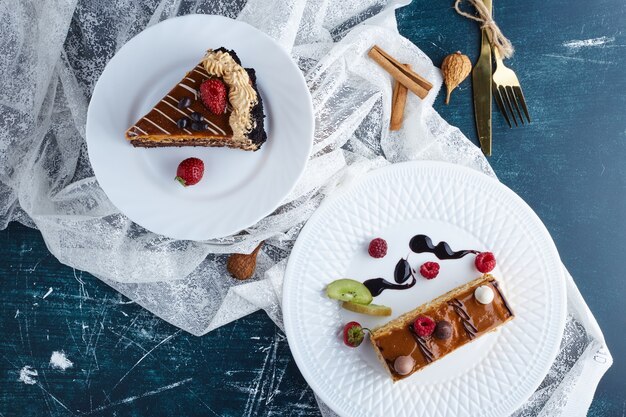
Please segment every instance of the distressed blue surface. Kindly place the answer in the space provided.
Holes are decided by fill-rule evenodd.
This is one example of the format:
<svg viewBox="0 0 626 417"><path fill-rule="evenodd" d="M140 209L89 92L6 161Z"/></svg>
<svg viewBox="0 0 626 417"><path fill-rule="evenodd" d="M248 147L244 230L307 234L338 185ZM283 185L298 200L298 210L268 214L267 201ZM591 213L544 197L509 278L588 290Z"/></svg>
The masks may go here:
<svg viewBox="0 0 626 417"><path fill-rule="evenodd" d="M94 277L62 265L48 252L38 231L13 224L0 235L0 291L2 298L0 309L0 416L64 416L68 415L123 416L314 416L319 414L313 395L292 360L284 334L260 311L199 338L178 330L117 293ZM62 350L74 364L72 368L62 371L49 367L51 352ZM20 369L27 365L37 370L36 385L27 385L18 381ZM54 290L43 299L50 287Z"/></svg>
<svg viewBox="0 0 626 417"><path fill-rule="evenodd" d="M256 313L197 339L159 320L91 276L61 265L49 254L38 232L12 223L0 236L0 417L62 415L127 416L320 416L313 396L292 360L284 336L263 313ZM510 64L520 76L534 122L530 126L510 131L498 114L494 115L494 155L490 161L499 177L531 205L550 230L564 261L602 327L616 362L601 382L590 412L592 416L626 416L626 363L622 358L626 351L626 310L624 306L626 268L622 256L626 243L626 39L626 4L621 0L550 2L531 0L520 2L495 2L495 16L518 50ZM458 49L475 59L478 47L477 25L455 15L451 0L418 0L398 12L399 29L439 64L445 55ZM444 106L440 96L435 105L444 118L475 140L471 109L471 87L467 81L453 95L450 106ZM49 368L50 353L62 349L75 366L63 372ZM28 364L39 371L35 386L18 382L20 368ZM579 40L603 38L603 46L573 47Z"/></svg>

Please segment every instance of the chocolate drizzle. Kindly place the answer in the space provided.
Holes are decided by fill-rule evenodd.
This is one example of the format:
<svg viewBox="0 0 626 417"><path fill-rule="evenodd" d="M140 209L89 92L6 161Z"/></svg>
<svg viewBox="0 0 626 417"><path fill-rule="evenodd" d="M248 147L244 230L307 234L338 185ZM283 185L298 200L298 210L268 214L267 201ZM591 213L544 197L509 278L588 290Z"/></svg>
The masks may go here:
<svg viewBox="0 0 626 417"><path fill-rule="evenodd" d="M496 290L503 303L504 307L508 310L509 313L513 318L514 314L507 300L503 295L499 287L499 283L494 280L492 280L488 282L490 282Z"/></svg>
<svg viewBox="0 0 626 417"><path fill-rule="evenodd" d="M470 339L474 339L478 331L473 322L466 309L464 304L457 298L453 298L452 300L448 301L448 305L452 306L455 311L461 319L462 324L467 334Z"/></svg>
<svg viewBox="0 0 626 417"><path fill-rule="evenodd" d="M413 237L410 241L409 246L412 251L416 253L420 253L429 252L434 254L439 260L459 259L469 254L477 254L481 252L474 250L469 250L453 251L450 247L448 243L444 241L440 242L435 246L429 236L420 234Z"/></svg>
<svg viewBox="0 0 626 417"><path fill-rule="evenodd" d="M394 272L394 279L396 283L401 284L405 282L410 278L414 277L415 271L411 267L409 263L406 259L400 259L396 265Z"/></svg>
<svg viewBox="0 0 626 417"><path fill-rule="evenodd" d="M427 363L430 363L434 361L434 354L429 348L425 339L418 335L413 328L412 323L409 327L409 330L416 342L421 352Z"/></svg>
<svg viewBox="0 0 626 417"><path fill-rule="evenodd" d="M400 259L397 264L394 271L394 279L396 284L388 281L383 278L376 278L367 280L363 283L370 291L373 297L380 295L385 289L402 290L408 289L412 287L416 284L416 280L415 273L406 259ZM413 279L407 284L403 284L411 278Z"/></svg>
<svg viewBox="0 0 626 417"><path fill-rule="evenodd" d="M416 284L416 279L417 278L413 277L412 281L407 284L396 284L388 281L383 278L376 278L367 280L363 282L363 283L368 289L373 297L380 295L384 290L388 289L399 290L403 290L408 289L412 287Z"/></svg>

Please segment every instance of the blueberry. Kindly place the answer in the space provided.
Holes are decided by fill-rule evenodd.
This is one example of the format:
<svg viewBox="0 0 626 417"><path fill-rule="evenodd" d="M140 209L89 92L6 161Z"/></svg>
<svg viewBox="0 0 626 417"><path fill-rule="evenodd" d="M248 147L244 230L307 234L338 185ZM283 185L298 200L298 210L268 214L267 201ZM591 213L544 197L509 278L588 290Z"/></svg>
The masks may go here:
<svg viewBox="0 0 626 417"><path fill-rule="evenodd" d="M185 117L181 118L177 121L177 126L181 129L182 129L186 128L189 122L189 119Z"/></svg>
<svg viewBox="0 0 626 417"><path fill-rule="evenodd" d="M200 122L203 120L203 116L198 112L192 112L190 116L193 121Z"/></svg>
<svg viewBox="0 0 626 417"><path fill-rule="evenodd" d="M206 123L198 122L192 122L191 124L191 128L195 131L202 131L207 129L205 127Z"/></svg>
<svg viewBox="0 0 626 417"><path fill-rule="evenodd" d="M180 99L178 103L178 107L179 109L183 109L189 107L191 104L191 99L188 97L184 97Z"/></svg>

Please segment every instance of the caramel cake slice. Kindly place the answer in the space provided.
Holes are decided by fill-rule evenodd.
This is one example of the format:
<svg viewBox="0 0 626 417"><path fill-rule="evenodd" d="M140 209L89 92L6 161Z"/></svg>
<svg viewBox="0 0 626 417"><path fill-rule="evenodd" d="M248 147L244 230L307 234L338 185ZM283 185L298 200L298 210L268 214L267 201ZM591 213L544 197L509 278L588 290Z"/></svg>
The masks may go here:
<svg viewBox="0 0 626 417"><path fill-rule="evenodd" d="M502 292L498 283L493 276L486 274L439 297L428 303L424 304L409 312L372 331L370 336L370 340L378 357L390 374L394 382L407 377L462 346L495 329L514 318L514 314Z"/></svg>
<svg viewBox="0 0 626 417"><path fill-rule="evenodd" d="M255 71L249 68L243 68L239 59L234 51L219 48L215 50L208 50L201 62L192 69L145 115L125 132L126 139L135 147L176 147L187 146L228 147L254 151L258 150L267 139L264 127L264 117L262 99L257 89ZM205 105L215 90L200 87L209 79L217 79L223 95L215 100L216 105L211 106Z"/></svg>

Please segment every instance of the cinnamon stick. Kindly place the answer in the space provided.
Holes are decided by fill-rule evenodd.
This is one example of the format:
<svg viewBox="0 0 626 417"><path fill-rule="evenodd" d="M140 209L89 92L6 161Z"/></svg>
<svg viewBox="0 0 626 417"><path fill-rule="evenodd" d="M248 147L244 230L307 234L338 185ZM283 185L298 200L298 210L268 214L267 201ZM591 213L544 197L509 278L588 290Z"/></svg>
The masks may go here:
<svg viewBox="0 0 626 417"><path fill-rule="evenodd" d="M392 105L390 123L390 131L396 131L400 129L402 125L403 121L404 113L407 97L408 89L403 85L400 82L396 81L394 86L392 98ZM404 64L404 67L409 70L411 69L409 64Z"/></svg>
<svg viewBox="0 0 626 417"><path fill-rule="evenodd" d="M368 55L392 76L396 80L419 97L424 99L433 85L425 79L409 69L404 68L399 62L384 51L379 47L375 45L369 50Z"/></svg>

